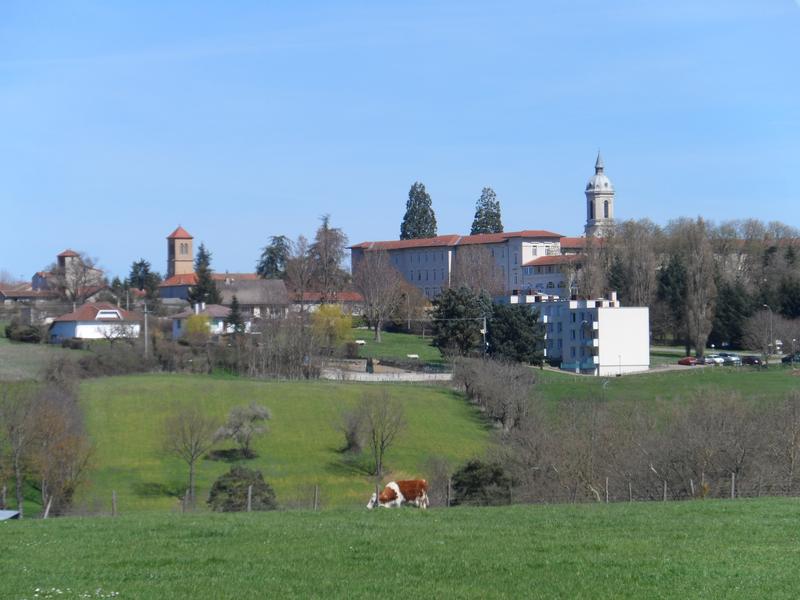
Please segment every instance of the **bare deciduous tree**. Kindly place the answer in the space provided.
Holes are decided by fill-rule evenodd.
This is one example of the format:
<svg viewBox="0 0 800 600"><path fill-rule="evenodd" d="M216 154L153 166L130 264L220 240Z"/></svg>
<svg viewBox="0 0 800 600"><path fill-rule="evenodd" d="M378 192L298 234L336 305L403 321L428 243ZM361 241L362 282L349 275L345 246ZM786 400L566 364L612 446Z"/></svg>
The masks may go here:
<svg viewBox="0 0 800 600"><path fill-rule="evenodd" d="M314 262L310 254L309 245L307 239L301 235L296 242L292 243L290 256L286 263L286 279L289 286L295 293L300 306L300 310L301 314L305 312L305 301L304 296L306 292L310 290L311 285L314 275Z"/></svg>
<svg viewBox="0 0 800 600"><path fill-rule="evenodd" d="M372 453L375 467L374 473L378 479L383 476L386 452L393 444L397 437L406 428L406 422L402 405L398 400L391 398L387 390L383 389L378 393L373 392L365 393L356 409L361 413L364 435Z"/></svg>
<svg viewBox="0 0 800 600"><path fill-rule="evenodd" d="M255 437L266 433L268 429L264 422L271 419L271 413L267 407L254 403L247 406L235 407L230 411L227 422L216 431L216 440L231 439L238 444L241 454L245 458L251 458L255 456L251 446L252 442Z"/></svg>
<svg viewBox="0 0 800 600"><path fill-rule="evenodd" d="M712 326L716 302L715 265L707 224L701 217L694 221L683 219L669 225L673 231L674 243L679 244L679 251L683 254L686 271L686 319L688 335L698 357L703 356Z"/></svg>
<svg viewBox="0 0 800 600"><path fill-rule="evenodd" d="M195 498L195 473L197 461L213 446L218 425L214 419L208 416L195 404L185 404L177 409L175 413L166 419L164 429L164 450L184 461L189 468L187 498L189 505L194 506Z"/></svg>
<svg viewBox="0 0 800 600"><path fill-rule="evenodd" d="M86 473L91 455L91 446L83 426L83 416L74 394L69 389L49 387L43 389L37 396L35 412L36 428L36 443L31 450L31 462L38 475L44 519L52 514L59 515L64 514L71 505L74 494Z"/></svg>
<svg viewBox="0 0 800 600"><path fill-rule="evenodd" d="M9 449L9 460L14 476L17 508L21 519L24 515L24 489L26 470L26 459L30 450L37 440L36 417L36 400L35 391L29 387L4 385L0 391L0 424L4 438Z"/></svg>
<svg viewBox="0 0 800 600"><path fill-rule="evenodd" d="M97 268L96 260L83 252L79 252L76 256L68 257L63 264L55 263L48 268L51 276L48 280L48 284L53 285L57 293L65 300L81 304L89 297L96 287L103 283L102 271Z"/></svg>
<svg viewBox="0 0 800 600"><path fill-rule="evenodd" d="M506 292L506 279L500 266L492 255L489 248L479 245L468 245L458 248L453 261L450 284L451 287L465 287L476 293L484 291L493 296Z"/></svg>
<svg viewBox="0 0 800 600"><path fill-rule="evenodd" d="M353 282L355 287L364 299L364 314L370 326L374 327L374 338L376 342L381 343L381 330L384 323L397 308L403 299L404 281L401 275L391 264L388 253L382 250L366 252L357 265L353 277Z"/></svg>

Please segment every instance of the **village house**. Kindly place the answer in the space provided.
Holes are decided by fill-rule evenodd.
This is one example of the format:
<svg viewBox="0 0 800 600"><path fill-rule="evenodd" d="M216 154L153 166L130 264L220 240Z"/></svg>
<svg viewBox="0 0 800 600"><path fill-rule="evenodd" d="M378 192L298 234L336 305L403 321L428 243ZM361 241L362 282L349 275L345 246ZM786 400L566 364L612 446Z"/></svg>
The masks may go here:
<svg viewBox="0 0 800 600"><path fill-rule="evenodd" d="M139 337L142 318L141 315L127 311L109 303L88 303L81 306L74 311L55 318L49 328L49 341L54 344L70 339L106 339L113 340L123 338L131 339Z"/></svg>

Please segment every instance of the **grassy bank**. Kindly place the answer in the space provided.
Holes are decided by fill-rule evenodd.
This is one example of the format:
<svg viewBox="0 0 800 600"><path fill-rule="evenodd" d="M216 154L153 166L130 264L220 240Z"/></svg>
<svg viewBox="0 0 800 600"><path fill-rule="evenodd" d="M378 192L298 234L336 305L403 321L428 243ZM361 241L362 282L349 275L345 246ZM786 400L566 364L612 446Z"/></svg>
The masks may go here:
<svg viewBox="0 0 800 600"><path fill-rule="evenodd" d="M789 499L762 500L567 506L522 506L488 509L467 508L431 510L295 512L227 515L145 515L111 518L10 522L0 525L0 570L0 596L7 598L46 597L74 598L117 593L119 598L372 598L394 592L443 598L796 598L800 550L796 523L800 515L800 505Z"/></svg>
<svg viewBox="0 0 800 600"><path fill-rule="evenodd" d="M197 403L222 423L231 407L257 402L272 410L269 433L256 441L254 448L259 456L243 463L260 470L275 489L282 505L309 505L314 485L319 485L323 507L359 506L366 502L372 483L360 465L349 463L339 451L344 438L337 428L342 411L354 405L366 391L381 389L373 385L326 382L293 382L211 378L203 376L149 375L88 380L81 384L81 401L86 411L89 434L95 446L89 481L77 501L90 510L107 509L113 489L119 496L120 511L174 510L186 484L186 465L162 452L163 422L181 402ZM488 442L489 433L477 415L460 397L445 388L394 384L384 387L403 404L408 425L386 457L393 476L418 476L431 456L442 456L456 463L482 452ZM227 461L202 460L198 474L198 498L205 498L213 480L231 466ZM218 448L233 447L222 442Z"/></svg>

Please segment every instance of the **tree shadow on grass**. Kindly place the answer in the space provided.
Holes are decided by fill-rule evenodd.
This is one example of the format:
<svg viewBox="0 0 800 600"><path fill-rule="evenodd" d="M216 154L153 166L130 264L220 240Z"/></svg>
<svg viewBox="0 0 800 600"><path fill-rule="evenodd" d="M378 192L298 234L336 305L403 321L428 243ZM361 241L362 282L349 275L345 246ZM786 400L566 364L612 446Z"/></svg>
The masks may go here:
<svg viewBox="0 0 800 600"><path fill-rule="evenodd" d="M340 460L329 461L325 466L325 471L330 474L344 476L356 476L372 475L374 471L374 466L371 459L367 456L363 454L359 454L345 453Z"/></svg>
<svg viewBox="0 0 800 600"><path fill-rule="evenodd" d="M230 449L223 449L211 451L203 457L206 460L233 463L243 460L248 460L256 458L259 455L251 450L250 454L246 454L239 448L234 448Z"/></svg>
<svg viewBox="0 0 800 600"><path fill-rule="evenodd" d="M137 482L132 485L132 491L137 495L143 497L163 497L163 496L179 498L186 491L180 486L175 484L171 485L155 482Z"/></svg>

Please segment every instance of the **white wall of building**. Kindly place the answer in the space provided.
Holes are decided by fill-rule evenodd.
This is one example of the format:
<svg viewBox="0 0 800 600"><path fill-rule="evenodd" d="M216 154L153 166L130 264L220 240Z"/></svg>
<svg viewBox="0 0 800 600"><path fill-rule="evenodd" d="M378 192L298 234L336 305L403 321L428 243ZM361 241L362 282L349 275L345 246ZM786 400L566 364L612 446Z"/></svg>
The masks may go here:
<svg viewBox="0 0 800 600"><path fill-rule="evenodd" d="M649 311L648 307L619 307L617 308L597 308L599 348L599 362L598 367L600 376L608 376L645 371L650 367Z"/></svg>
<svg viewBox="0 0 800 600"><path fill-rule="evenodd" d="M54 323L50 330L50 341L56 341L73 338L86 339L131 338L138 338L140 334L140 324L136 322L102 321L60 321Z"/></svg>

